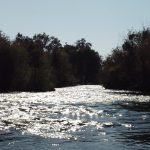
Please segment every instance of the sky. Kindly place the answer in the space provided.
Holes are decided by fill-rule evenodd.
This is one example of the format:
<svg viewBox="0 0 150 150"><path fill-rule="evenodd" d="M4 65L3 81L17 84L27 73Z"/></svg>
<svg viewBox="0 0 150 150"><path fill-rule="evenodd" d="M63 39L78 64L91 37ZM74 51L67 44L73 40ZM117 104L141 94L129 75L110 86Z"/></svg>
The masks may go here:
<svg viewBox="0 0 150 150"><path fill-rule="evenodd" d="M0 29L13 40L18 32L19 32L26 36L32 36L36 34L45 32L47 35L58 37L62 43L74 44L78 39L84 38L93 45L93 49L99 52L103 56L110 54L113 48L121 45L127 34L129 30L142 30L143 26L148 27L150 26L150 0L0 0Z"/></svg>

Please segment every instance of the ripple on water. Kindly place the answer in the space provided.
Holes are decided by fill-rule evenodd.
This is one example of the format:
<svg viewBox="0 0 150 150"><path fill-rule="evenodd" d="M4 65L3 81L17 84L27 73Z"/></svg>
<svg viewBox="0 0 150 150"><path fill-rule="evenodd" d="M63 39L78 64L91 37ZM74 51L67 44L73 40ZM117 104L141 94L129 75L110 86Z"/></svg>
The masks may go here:
<svg viewBox="0 0 150 150"><path fill-rule="evenodd" d="M134 133L138 132L142 133L143 131L150 132L150 109L149 96L137 95L124 91L118 91L106 90L100 86L89 85L91 86L81 86L65 88L55 89L57 90L52 92L38 93L25 93L27 92L18 93L0 94L0 132L3 137L6 133L6 137L10 138L11 132L9 132L13 129L17 130L23 134L28 134L37 135L46 138L63 139L81 142L104 142L116 141L116 139L124 139L127 137L135 140L140 138L138 137L146 138L147 143L149 139L147 134L142 137L141 133L134 136Z"/></svg>

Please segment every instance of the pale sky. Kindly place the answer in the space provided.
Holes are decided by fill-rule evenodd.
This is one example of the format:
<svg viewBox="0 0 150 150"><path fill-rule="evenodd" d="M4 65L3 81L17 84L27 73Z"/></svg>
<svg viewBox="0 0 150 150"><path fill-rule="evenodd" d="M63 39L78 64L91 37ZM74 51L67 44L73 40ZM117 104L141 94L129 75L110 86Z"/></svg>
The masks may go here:
<svg viewBox="0 0 150 150"><path fill-rule="evenodd" d="M0 0L0 29L13 40L18 32L19 32L27 36L32 36L35 34L44 32L49 35L52 36L52 35L59 38L63 44L66 42L69 44L74 44L78 40L84 37L87 41L92 43L94 49L104 56L110 53L112 49L121 44L123 40L126 36L127 32L132 29L139 30L144 26L150 26L150 0Z"/></svg>

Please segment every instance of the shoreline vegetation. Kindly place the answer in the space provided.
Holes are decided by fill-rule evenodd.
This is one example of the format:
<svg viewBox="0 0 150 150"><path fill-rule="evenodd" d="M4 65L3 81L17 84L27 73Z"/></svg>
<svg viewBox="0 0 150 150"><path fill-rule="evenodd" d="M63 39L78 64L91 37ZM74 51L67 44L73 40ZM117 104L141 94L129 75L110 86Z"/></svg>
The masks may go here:
<svg viewBox="0 0 150 150"><path fill-rule="evenodd" d="M102 74L103 74L102 83L103 84L105 88L118 89L124 90L139 91L146 94L150 93L150 28L143 28L143 30L139 31L129 31L127 36L123 43L120 47L115 48L109 56L103 61L103 65Z"/></svg>
<svg viewBox="0 0 150 150"><path fill-rule="evenodd" d="M62 87L89 84L102 84L105 88L114 89L137 91L145 93L150 93L150 28L144 28L140 31L129 31L127 36L122 45L112 50L111 54L106 57L107 58L102 58L99 53L92 49L92 44L88 42L83 38L79 40L73 45L66 44L62 45L59 39L53 36L50 36L45 33L40 34L36 34L32 37L25 36L19 33L17 34L15 39L11 40L2 32L0 32L0 92L27 91L38 92L51 91L58 87Z"/></svg>

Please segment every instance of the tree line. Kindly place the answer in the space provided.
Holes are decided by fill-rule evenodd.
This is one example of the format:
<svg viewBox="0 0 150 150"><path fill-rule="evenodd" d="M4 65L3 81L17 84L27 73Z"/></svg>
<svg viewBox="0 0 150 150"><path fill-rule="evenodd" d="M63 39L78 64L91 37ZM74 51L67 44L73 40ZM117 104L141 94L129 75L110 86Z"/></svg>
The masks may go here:
<svg viewBox="0 0 150 150"><path fill-rule="evenodd" d="M103 76L102 83L106 88L119 89L133 90L146 92L150 92L150 29L148 28L143 28L143 30L139 31L129 31L127 36L123 43L120 47L115 48L112 52L103 62Z"/></svg>
<svg viewBox="0 0 150 150"><path fill-rule="evenodd" d="M59 39L53 36L50 36L44 33L40 34L36 34L32 37L25 36L19 33L17 34L15 39L11 40L2 32L0 32L0 92L21 91L50 91L57 87L72 86L80 84L101 84L107 88L115 89L136 90L146 92L150 92L150 28L144 28L140 31L129 31L127 36L123 43L120 47L116 47L106 58L102 58L99 53L92 49L92 44L88 42L84 39L79 40L73 45L68 44L62 45Z"/></svg>
<svg viewBox="0 0 150 150"><path fill-rule="evenodd" d="M54 37L50 37L44 33L35 35L31 38L23 35L19 33L16 36L15 40L11 41L3 32L0 32L0 92L21 91L50 91L57 87L71 86L81 84L99 84L99 75L101 71L101 66L102 60L98 53L93 50L91 43L89 43L84 39L79 40L73 45L66 44L63 46L58 38Z"/></svg>

